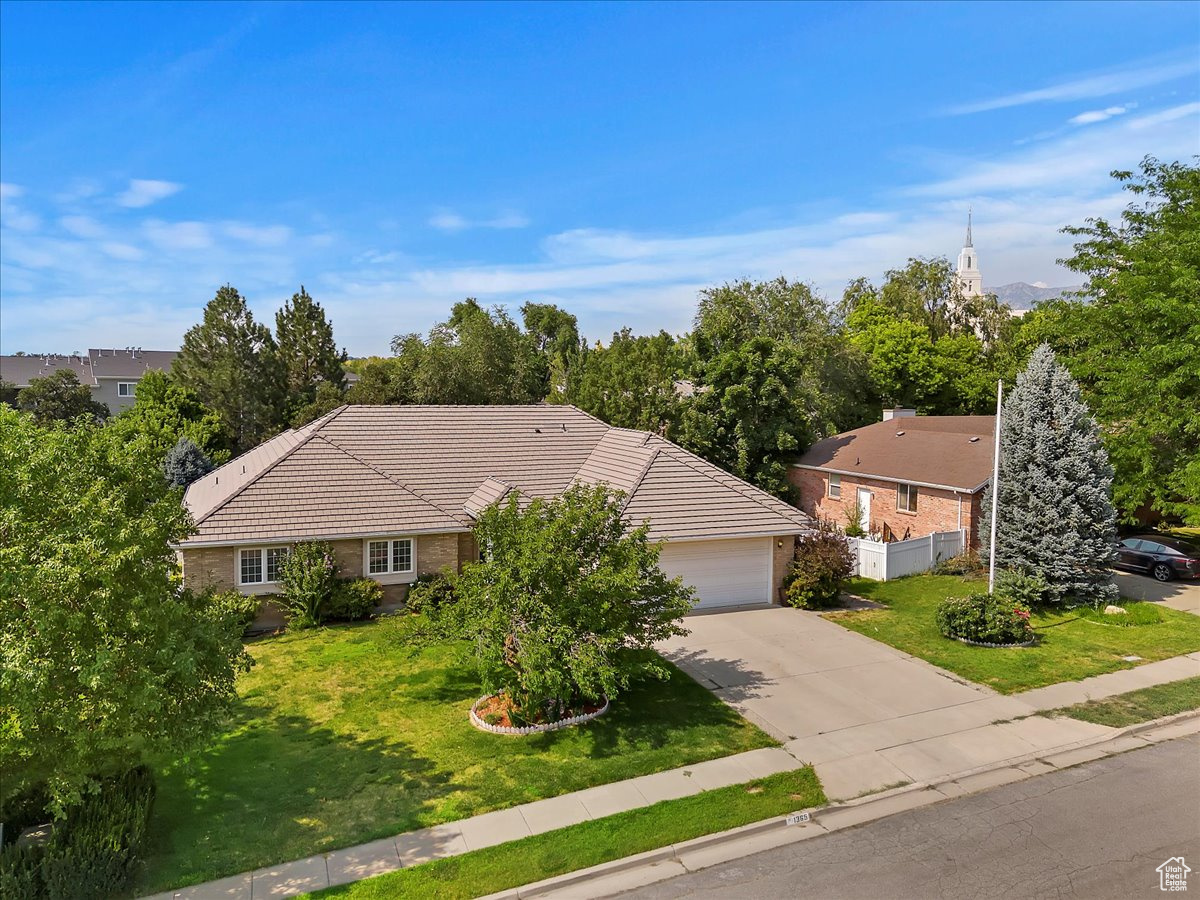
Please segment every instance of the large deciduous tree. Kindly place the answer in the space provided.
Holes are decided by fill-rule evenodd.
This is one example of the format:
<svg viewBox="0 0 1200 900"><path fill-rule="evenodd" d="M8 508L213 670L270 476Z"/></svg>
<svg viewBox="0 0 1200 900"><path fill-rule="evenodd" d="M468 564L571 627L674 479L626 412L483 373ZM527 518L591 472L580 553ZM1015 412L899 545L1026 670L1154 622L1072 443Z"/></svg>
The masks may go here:
<svg viewBox="0 0 1200 900"><path fill-rule="evenodd" d="M127 442L139 441L145 443L147 451L161 460L184 437L217 463L229 458L229 442L220 416L203 404L194 393L181 385L165 372L150 370L138 382L135 403L108 421L107 430Z"/></svg>
<svg viewBox="0 0 1200 900"><path fill-rule="evenodd" d="M786 497L786 466L813 440L862 423L865 416L862 357L846 346L825 303L805 285L781 278L767 282L740 281L701 292L694 332L696 394L684 413L678 439L685 446L765 489Z"/></svg>
<svg viewBox="0 0 1200 900"><path fill-rule="evenodd" d="M301 408L314 402L320 385L328 385L340 392L345 390L344 365L347 354L338 351L331 326L323 308L301 286L300 291L292 296L276 314L276 339L280 364L285 382L289 409L293 415Z"/></svg>
<svg viewBox="0 0 1200 900"><path fill-rule="evenodd" d="M75 372L68 369L62 369L40 378L31 378L29 386L17 392L17 407L32 414L37 421L44 424L77 420L81 417L90 422L103 421L109 414L109 408L103 403L93 400L90 388L80 383Z"/></svg>
<svg viewBox="0 0 1200 900"><path fill-rule="evenodd" d="M568 402L614 426L652 431L663 435L673 435L680 418L688 385L681 384L691 367L689 342L676 339L663 330L653 336L636 336L627 328L614 334L608 346L598 344L579 356L564 399Z"/></svg>
<svg viewBox="0 0 1200 900"><path fill-rule="evenodd" d="M461 638L488 692L503 692L521 715L531 719L544 715L550 718L579 702L614 698L635 679L668 675L652 648L656 642L685 632L679 621L691 606L691 590L658 568L659 547L648 540L646 526L631 528L622 515L622 497L603 486L576 485L553 500L534 499L523 509L516 495L483 511L476 526L477 541L485 549L484 560L466 567L457 581L457 601L432 610L416 635L421 639Z"/></svg>
<svg viewBox="0 0 1200 900"><path fill-rule="evenodd" d="M1147 157L1136 174L1125 171L1112 173L1135 197L1115 224L1098 217L1065 231L1080 238L1065 266L1088 277L1083 298L1052 304L1038 311L1029 325L1036 336L1049 342L1080 383L1086 399L1104 426L1105 442L1116 472L1115 500L1124 518L1132 521L1149 508L1200 526L1200 164L1163 163Z"/></svg>
<svg viewBox="0 0 1200 900"><path fill-rule="evenodd" d="M0 768L5 774L0 790L6 794L46 781L60 803L72 801L93 777L119 772L164 754L186 755L218 729L234 698L235 675L248 661L240 642L240 624L208 596L198 596L178 585L173 544L188 535L191 525L177 490L168 488L157 460L103 427L40 427L29 415L0 406Z"/></svg>
<svg viewBox="0 0 1200 900"><path fill-rule="evenodd" d="M1114 601L1119 593L1112 582L1111 565L1115 558L1115 518L1112 503L1112 469L1100 438L1100 430L1081 398L1078 386L1047 345L1035 350L1003 408L1001 420L996 556L998 566L1041 577L1048 586L1051 602L1086 602L1098 604ZM992 492L985 494L981 531L986 544L989 538Z"/></svg>
<svg viewBox="0 0 1200 900"><path fill-rule="evenodd" d="M243 297L231 285L224 285L204 309L203 321L185 334L181 350L173 365L172 376L220 416L235 451L243 453L280 429L286 421L284 377L276 343L268 327L256 322Z"/></svg>

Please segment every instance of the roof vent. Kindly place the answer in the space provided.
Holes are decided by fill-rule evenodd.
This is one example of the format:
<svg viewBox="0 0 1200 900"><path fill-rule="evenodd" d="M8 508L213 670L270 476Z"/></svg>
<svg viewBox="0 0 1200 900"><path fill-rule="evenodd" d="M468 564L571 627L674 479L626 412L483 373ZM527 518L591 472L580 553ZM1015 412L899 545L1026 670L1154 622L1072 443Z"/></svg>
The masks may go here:
<svg viewBox="0 0 1200 900"><path fill-rule="evenodd" d="M536 427L534 428L534 432L539 434L542 433L541 429Z"/></svg>
<svg viewBox="0 0 1200 900"><path fill-rule="evenodd" d="M906 432L902 430L896 432L896 436L903 436Z"/></svg>
<svg viewBox="0 0 1200 900"><path fill-rule="evenodd" d="M968 439L970 443L975 443L979 441L980 437L976 436L974 436Z"/></svg>
<svg viewBox="0 0 1200 900"><path fill-rule="evenodd" d="M567 427L565 423L562 423L561 428L563 433L567 432Z"/></svg>

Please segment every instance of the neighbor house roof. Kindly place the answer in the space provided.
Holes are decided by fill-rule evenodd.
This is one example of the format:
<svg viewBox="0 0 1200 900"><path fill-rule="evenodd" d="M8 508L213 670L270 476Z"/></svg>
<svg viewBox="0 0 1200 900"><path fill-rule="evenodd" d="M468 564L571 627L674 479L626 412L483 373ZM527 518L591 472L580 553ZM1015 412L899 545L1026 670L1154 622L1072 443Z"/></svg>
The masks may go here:
<svg viewBox="0 0 1200 900"><path fill-rule="evenodd" d="M95 386L100 379L139 379L149 370L169 370L177 351L167 351L91 348L86 356L55 354L14 356L0 356L0 379L22 387L27 387L32 379L44 377L62 369L71 369L83 385Z"/></svg>
<svg viewBox="0 0 1200 900"><path fill-rule="evenodd" d="M798 533L812 526L807 515L658 436L645 432L613 428L574 407L542 404L523 406L345 406L299 429L283 433L191 484L184 499L199 529L184 545L212 544L469 530L481 510L515 491L523 499L557 496L574 483L606 483L626 494L625 514L635 525L649 519L652 539L694 539Z"/></svg>
<svg viewBox="0 0 1200 900"><path fill-rule="evenodd" d="M819 441L795 462L798 467L971 492L981 489L991 479L993 458L994 419L990 416L909 416L876 423Z"/></svg>

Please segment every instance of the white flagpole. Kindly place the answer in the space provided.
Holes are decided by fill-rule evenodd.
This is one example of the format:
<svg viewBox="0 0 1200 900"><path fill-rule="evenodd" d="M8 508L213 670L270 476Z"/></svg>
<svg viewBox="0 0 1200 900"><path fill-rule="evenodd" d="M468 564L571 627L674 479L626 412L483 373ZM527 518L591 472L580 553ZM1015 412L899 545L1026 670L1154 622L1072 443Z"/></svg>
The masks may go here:
<svg viewBox="0 0 1200 900"><path fill-rule="evenodd" d="M1001 414L1002 396L1002 382L998 382L995 428L994 458L993 475L991 487L992 495L992 502L989 547L990 551L988 593L994 593L995 571L998 498L998 473L1000 453Z"/></svg>

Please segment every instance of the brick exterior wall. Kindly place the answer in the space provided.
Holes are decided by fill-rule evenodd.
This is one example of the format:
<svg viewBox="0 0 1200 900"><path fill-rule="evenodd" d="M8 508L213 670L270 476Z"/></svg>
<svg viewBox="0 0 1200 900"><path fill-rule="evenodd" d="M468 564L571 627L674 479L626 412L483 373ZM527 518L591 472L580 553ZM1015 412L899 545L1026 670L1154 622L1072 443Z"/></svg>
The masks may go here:
<svg viewBox="0 0 1200 900"><path fill-rule="evenodd" d="M858 487L864 487L872 491L870 531L878 531L886 522L897 539L902 539L908 530L910 538L920 537L933 533L966 528L969 547L977 549L979 545L978 528L982 491L972 494L922 487L917 488L917 510L913 514L897 509L897 482L860 476L841 475L841 498L828 497L828 474L820 471L791 467L787 476L799 495L798 507L814 517L829 520L843 528L848 522L848 511L855 501Z"/></svg>
<svg viewBox="0 0 1200 900"><path fill-rule="evenodd" d="M772 562L772 589L770 597L771 602L777 604L781 603L780 592L794 554L797 536L792 535L775 539Z"/></svg>
<svg viewBox="0 0 1200 900"><path fill-rule="evenodd" d="M185 586L195 590L226 590L236 588L235 573L238 547L210 547L182 550L179 554ZM415 535L416 574L433 574L448 568L460 572L462 564L479 558L472 533ZM345 539L330 541L342 578L363 578L363 539ZM269 594L264 594L264 604L253 626L257 629L274 629L284 625L284 616ZM402 607L409 584L383 584L384 600L380 608L382 612Z"/></svg>

